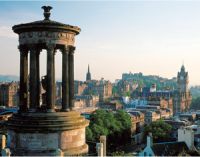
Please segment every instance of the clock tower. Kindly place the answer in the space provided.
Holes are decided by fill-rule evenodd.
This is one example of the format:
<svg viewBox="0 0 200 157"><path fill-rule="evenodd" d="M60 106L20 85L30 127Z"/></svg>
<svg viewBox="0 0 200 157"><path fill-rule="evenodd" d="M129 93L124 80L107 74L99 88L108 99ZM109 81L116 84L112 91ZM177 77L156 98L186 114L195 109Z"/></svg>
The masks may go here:
<svg viewBox="0 0 200 157"><path fill-rule="evenodd" d="M188 72L185 71L185 69L184 65L182 65L181 70L182 71L178 72L177 79L177 84L179 92L184 93L185 93L189 92L188 85L189 81Z"/></svg>
<svg viewBox="0 0 200 157"><path fill-rule="evenodd" d="M174 92L173 105L173 112L174 116L176 114L182 113L180 112L185 112L189 111L192 98L188 85L189 83L189 79L188 72L185 71L185 68L183 64L179 73L178 71L177 80L177 88Z"/></svg>

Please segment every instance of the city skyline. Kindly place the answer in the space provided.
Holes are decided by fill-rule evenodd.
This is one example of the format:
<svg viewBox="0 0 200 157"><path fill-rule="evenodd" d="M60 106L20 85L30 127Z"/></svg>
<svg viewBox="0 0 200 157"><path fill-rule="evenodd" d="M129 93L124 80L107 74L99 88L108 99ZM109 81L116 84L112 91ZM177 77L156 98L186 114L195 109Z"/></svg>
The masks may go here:
<svg viewBox="0 0 200 157"><path fill-rule="evenodd" d="M11 2L0 1L0 11L1 15L0 28L0 42L1 50L0 54L1 62L1 67L0 74L6 74L19 75L19 55L17 47L17 37L12 31L12 26L18 23L35 21L44 19L41 15L42 11L40 8L43 5L50 5L53 7L51 20L60 21L65 23L78 25L82 30L76 40L77 49L75 55L76 59L75 64L75 79L80 80L85 80L88 63L90 66L90 71L92 75L92 79L99 79L102 77L113 82L116 79L121 78L122 73L136 73L141 72L146 75L157 75L168 78L176 77L179 70L183 62L189 74L190 85L195 85L200 84L200 75L198 71L200 55L198 53L200 50L200 19L198 15L200 15L199 6L200 8L200 2L149 2L142 1L142 2L135 1L125 2L120 1L116 2L102 2L98 1L94 2L66 2L62 1L58 2L38 2ZM56 56L56 78L61 78L61 53ZM41 62L41 76L45 75L46 65ZM41 53L41 59L43 62L46 58L46 53Z"/></svg>

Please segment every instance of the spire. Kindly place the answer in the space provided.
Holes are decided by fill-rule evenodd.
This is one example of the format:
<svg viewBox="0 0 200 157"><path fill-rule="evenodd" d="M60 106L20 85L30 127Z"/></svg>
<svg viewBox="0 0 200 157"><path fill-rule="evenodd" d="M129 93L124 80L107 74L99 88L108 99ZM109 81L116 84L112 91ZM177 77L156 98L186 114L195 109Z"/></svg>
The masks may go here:
<svg viewBox="0 0 200 157"><path fill-rule="evenodd" d="M185 70L184 63L181 67L181 71L185 72Z"/></svg>
<svg viewBox="0 0 200 157"><path fill-rule="evenodd" d="M90 81L91 79L91 75L89 65L88 63L88 71L86 75L86 81Z"/></svg>
<svg viewBox="0 0 200 157"><path fill-rule="evenodd" d="M89 63L88 66L88 73L90 73Z"/></svg>

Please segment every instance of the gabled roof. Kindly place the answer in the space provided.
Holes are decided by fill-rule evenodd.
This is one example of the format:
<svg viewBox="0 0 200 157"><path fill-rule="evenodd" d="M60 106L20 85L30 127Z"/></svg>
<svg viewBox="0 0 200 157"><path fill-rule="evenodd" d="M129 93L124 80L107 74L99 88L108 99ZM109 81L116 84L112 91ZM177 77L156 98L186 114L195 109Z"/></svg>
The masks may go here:
<svg viewBox="0 0 200 157"><path fill-rule="evenodd" d="M159 143L153 144L152 149L156 157L157 156L176 156L180 154L181 152L185 152L189 151L189 150L185 142L165 142L163 143Z"/></svg>

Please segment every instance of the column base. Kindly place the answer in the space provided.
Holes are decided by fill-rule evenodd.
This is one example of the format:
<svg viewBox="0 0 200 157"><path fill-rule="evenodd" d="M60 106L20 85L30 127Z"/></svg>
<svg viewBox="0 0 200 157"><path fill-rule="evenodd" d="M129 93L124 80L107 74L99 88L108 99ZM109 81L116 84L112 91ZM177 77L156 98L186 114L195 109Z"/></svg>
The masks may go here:
<svg viewBox="0 0 200 157"><path fill-rule="evenodd" d="M42 113L28 113L14 114L8 121L8 135L10 139L8 143L8 148L10 149L13 156L61 156L62 153L65 156L78 156L87 154L88 150L88 147L86 143L85 134L85 129L90 122L83 117L77 112L71 111L69 112L64 112Z"/></svg>

